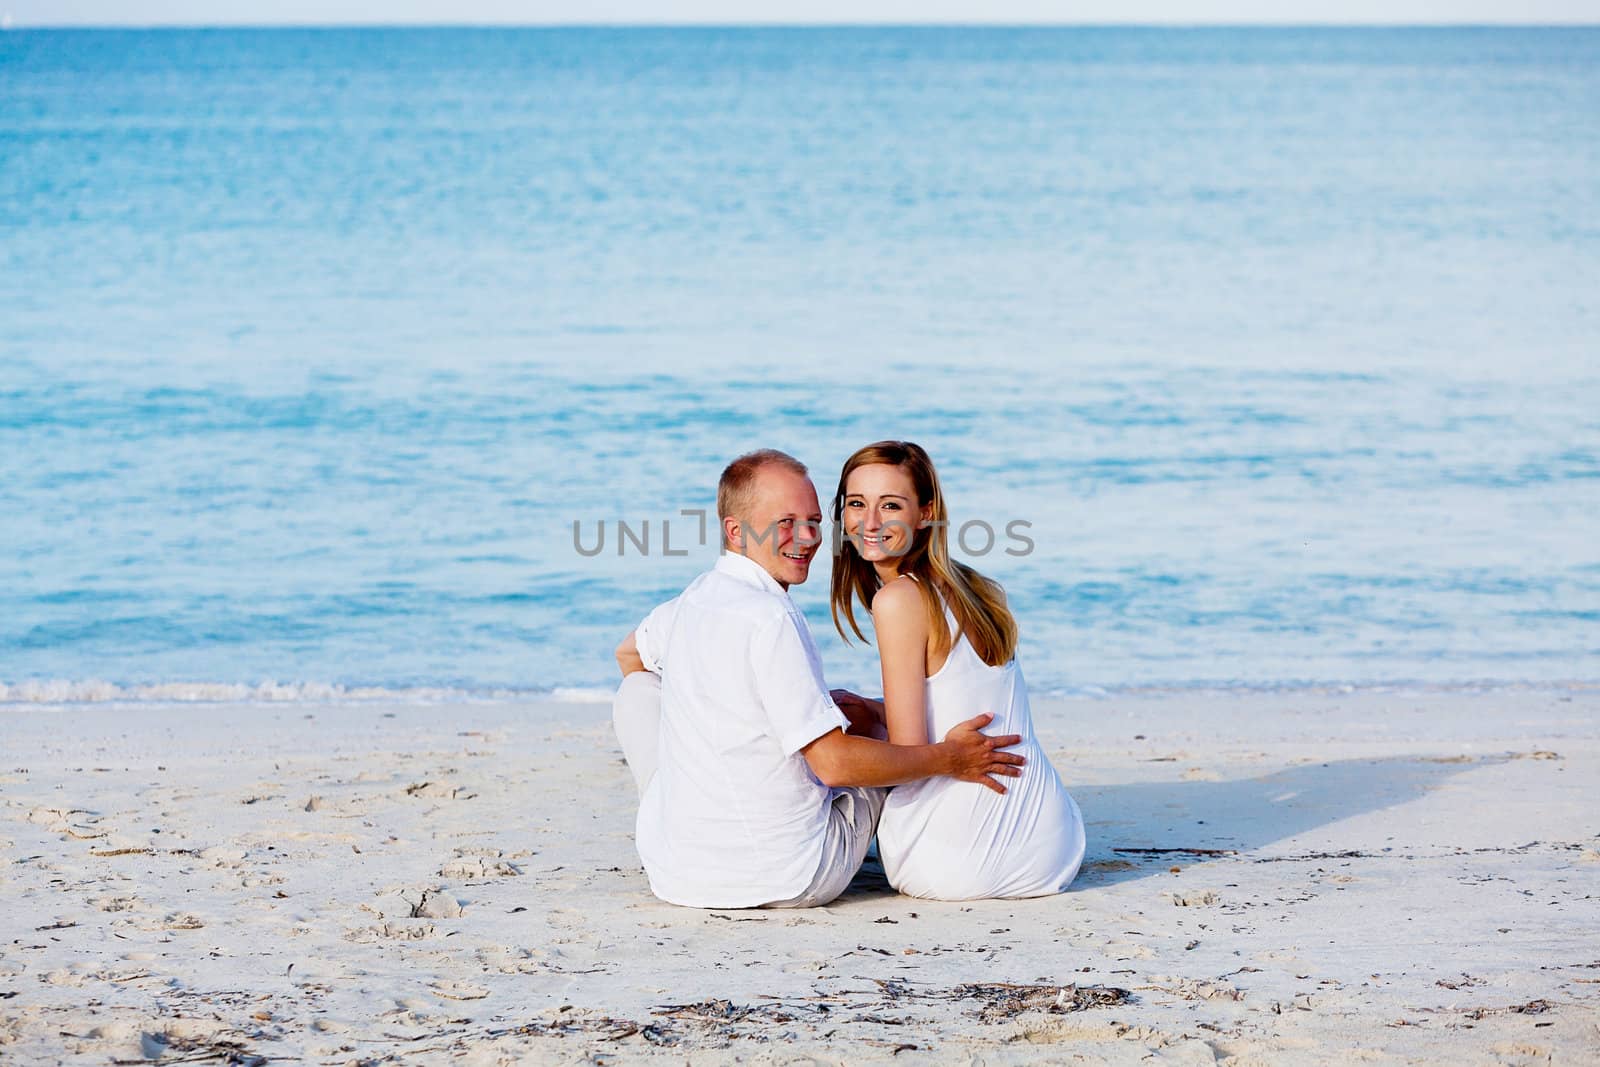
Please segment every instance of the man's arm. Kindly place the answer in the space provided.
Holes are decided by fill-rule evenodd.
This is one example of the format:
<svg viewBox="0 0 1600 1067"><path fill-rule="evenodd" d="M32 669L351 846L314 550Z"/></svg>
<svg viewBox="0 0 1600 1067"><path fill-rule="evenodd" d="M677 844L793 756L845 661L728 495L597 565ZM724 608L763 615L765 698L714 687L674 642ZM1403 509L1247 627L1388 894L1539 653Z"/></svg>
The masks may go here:
<svg viewBox="0 0 1600 1067"><path fill-rule="evenodd" d="M648 670L637 648L635 632L630 631L626 638L618 645L615 651L616 660L624 677L636 672Z"/></svg>
<svg viewBox="0 0 1600 1067"><path fill-rule="evenodd" d="M898 746L844 732L853 725L833 701L816 687L822 678L814 671L799 629L806 624L785 614L774 616L751 635L751 658L757 691L774 737L785 754L802 753L817 778L829 786L888 786L941 775L982 783L1002 794L1006 790L994 776L1016 776L1024 758L997 750L1022 743L1020 736L987 737L979 729L993 720L991 715L981 715L957 726L939 744Z"/></svg>
<svg viewBox="0 0 1600 1067"><path fill-rule="evenodd" d="M948 776L984 785L1000 793L1007 792L996 776L1018 777L1025 758L999 750L1022 743L1020 735L992 737L979 732L994 716L985 713L961 724L949 732L942 743L923 745L899 745L850 735L837 728L819 737L800 750L818 779L828 786L891 786L935 776Z"/></svg>

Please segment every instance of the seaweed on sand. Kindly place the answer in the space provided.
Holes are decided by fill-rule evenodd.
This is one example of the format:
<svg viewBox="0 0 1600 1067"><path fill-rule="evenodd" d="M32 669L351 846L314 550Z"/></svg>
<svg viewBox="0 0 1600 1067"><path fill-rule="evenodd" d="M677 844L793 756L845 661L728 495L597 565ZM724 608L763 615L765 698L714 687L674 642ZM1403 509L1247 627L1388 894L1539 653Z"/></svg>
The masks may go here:
<svg viewBox="0 0 1600 1067"><path fill-rule="evenodd" d="M1116 987L1067 985L1024 985L1004 983L969 983L956 987L952 992L955 999L976 999L982 1002L975 1014L980 1021L991 1024L1003 1022L1020 1013L1030 1011L1065 1013L1126 1004L1132 1000L1132 994L1127 990Z"/></svg>

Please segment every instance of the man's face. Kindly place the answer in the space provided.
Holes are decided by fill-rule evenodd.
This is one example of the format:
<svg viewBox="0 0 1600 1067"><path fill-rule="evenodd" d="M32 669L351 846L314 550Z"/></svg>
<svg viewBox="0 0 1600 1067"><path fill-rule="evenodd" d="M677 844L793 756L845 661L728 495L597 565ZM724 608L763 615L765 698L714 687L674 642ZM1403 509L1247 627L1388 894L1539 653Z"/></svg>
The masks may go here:
<svg viewBox="0 0 1600 1067"><path fill-rule="evenodd" d="M800 584L807 579L811 562L821 542L821 511L816 490L810 479L781 467L769 466L757 475L755 496L747 521L742 524L742 553L759 564L783 587Z"/></svg>

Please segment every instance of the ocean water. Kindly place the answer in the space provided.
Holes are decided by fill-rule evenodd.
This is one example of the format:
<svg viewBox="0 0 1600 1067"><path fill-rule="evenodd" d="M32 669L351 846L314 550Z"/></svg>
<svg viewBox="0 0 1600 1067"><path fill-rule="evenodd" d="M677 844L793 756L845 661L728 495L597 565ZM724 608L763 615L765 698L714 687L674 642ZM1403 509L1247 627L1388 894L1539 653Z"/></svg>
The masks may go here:
<svg viewBox="0 0 1600 1067"><path fill-rule="evenodd" d="M603 693L617 639L715 558L698 525L723 462L749 447L782 446L809 463L826 502L845 455L882 436L919 440L938 462L968 561L1004 582L1023 629L1023 667L1036 690L1089 694L1132 687L1590 683L1600 675L1600 35L1591 30L663 29L0 32L0 702ZM831 633L821 565L797 593L836 681L870 689L876 661Z"/></svg>

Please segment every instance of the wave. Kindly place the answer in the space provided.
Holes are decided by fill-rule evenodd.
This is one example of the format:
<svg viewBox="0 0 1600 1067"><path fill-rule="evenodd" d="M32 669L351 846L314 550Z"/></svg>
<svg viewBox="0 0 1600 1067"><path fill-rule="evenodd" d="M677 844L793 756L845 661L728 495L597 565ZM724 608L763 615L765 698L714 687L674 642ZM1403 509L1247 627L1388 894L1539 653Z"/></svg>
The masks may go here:
<svg viewBox="0 0 1600 1067"><path fill-rule="evenodd" d="M1030 688L1032 698L1071 700L1129 698L1149 696L1282 694L1286 695L1445 694L1516 692L1586 692L1600 690L1600 679L1511 680L1487 679L1436 682L1408 680L1347 682L1311 680L1227 682L1214 680L1150 684Z"/></svg>
<svg viewBox="0 0 1600 1067"><path fill-rule="evenodd" d="M609 705L615 689L607 686L557 686L545 688L468 688L444 686L353 686L316 682L279 682L239 683L190 681L136 684L92 680L35 680L9 684L0 682L0 706L24 707L132 704L222 704L245 703L288 704L422 704L530 702ZM1084 700L1211 694L1340 694L1592 691L1600 688L1600 681L1583 679L1510 681L1485 679L1476 681L1440 682L1413 681L1373 682L1294 681L1288 682L1208 682L1111 686L1040 687L1033 690L1035 699Z"/></svg>
<svg viewBox="0 0 1600 1067"><path fill-rule="evenodd" d="M412 704L533 701L568 703L609 703L614 692L611 688L564 686L545 688L494 688L349 686L317 682L278 682L240 683L187 681L138 684L122 684L101 680L55 680L0 683L0 705L76 705L166 703L391 703Z"/></svg>

